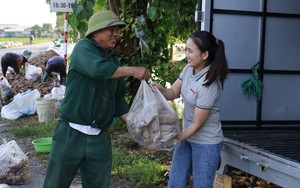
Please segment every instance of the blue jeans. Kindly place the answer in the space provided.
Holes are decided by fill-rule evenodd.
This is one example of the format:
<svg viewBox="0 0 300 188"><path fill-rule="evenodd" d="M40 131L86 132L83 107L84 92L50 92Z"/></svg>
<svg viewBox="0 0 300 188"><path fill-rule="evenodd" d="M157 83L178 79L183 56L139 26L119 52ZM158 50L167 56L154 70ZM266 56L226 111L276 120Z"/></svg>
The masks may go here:
<svg viewBox="0 0 300 188"><path fill-rule="evenodd" d="M196 144L190 143L184 140L174 151L172 163L168 185L168 188L185 188L188 182L191 174L193 177L193 188L212 188L215 174L218 167L221 159L221 155L222 143L218 144Z"/></svg>

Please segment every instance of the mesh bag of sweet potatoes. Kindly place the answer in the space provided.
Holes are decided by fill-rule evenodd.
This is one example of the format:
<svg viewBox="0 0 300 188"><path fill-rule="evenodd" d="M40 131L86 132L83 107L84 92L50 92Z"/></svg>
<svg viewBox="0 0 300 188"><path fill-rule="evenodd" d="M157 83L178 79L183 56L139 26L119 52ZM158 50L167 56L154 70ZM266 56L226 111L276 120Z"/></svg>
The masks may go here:
<svg viewBox="0 0 300 188"><path fill-rule="evenodd" d="M165 150L169 151L175 148L180 142L179 135L180 137L180 122L179 118L177 114L170 104L156 87L151 88L145 80L142 80L139 88L131 106L129 110L126 123L127 127L129 133L135 141L149 149L158 150Z"/></svg>
<svg viewBox="0 0 300 188"><path fill-rule="evenodd" d="M6 184L15 185L19 185L28 184L30 181L29 164L29 160L27 156L21 149L18 145L15 140L12 140L8 142L1 145L0 146L0 184L4 183Z"/></svg>

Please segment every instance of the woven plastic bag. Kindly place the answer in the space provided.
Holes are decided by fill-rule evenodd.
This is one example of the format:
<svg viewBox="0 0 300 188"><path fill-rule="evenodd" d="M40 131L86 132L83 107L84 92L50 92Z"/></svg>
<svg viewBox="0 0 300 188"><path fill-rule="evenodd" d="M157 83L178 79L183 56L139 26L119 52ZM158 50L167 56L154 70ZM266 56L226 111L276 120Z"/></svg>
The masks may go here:
<svg viewBox="0 0 300 188"><path fill-rule="evenodd" d="M40 98L41 93L36 89L32 90L27 90L26 92L20 93L14 96L13 100L8 104L2 107L1 112L1 117L7 119L12 119L12 120L20 118L24 116L31 115L35 114L37 110L35 104L35 100L38 98Z"/></svg>
<svg viewBox="0 0 300 188"><path fill-rule="evenodd" d="M5 105L11 102L11 101L15 94L8 81L5 77L1 76L0 79L0 95L1 105Z"/></svg>
<svg viewBox="0 0 300 188"><path fill-rule="evenodd" d="M142 80L139 88L132 104L129 110L126 123L128 131L135 141L149 149L158 150L165 150L169 151L175 148L180 142L179 138L180 132L180 121L178 115L161 93L156 87L152 90L145 80Z"/></svg>
<svg viewBox="0 0 300 188"><path fill-rule="evenodd" d="M34 65L28 64L30 63L25 63L25 78L28 80L40 80L41 78L42 73L42 69L39 67Z"/></svg>

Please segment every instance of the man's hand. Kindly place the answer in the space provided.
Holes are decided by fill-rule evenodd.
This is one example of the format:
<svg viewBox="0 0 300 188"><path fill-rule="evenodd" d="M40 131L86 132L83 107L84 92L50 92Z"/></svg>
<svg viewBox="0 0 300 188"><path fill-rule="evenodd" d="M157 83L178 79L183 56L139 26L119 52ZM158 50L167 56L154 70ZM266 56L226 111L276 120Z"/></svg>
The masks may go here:
<svg viewBox="0 0 300 188"><path fill-rule="evenodd" d="M111 77L111 78L115 78L128 76L132 76L137 79L142 80L146 80L150 78L151 76L151 75L148 69L144 67L140 67L122 66L124 67L119 67Z"/></svg>
<svg viewBox="0 0 300 188"><path fill-rule="evenodd" d="M133 70L133 77L137 79L144 80L148 80L151 76L151 75L148 69L147 69L143 67L134 67Z"/></svg>

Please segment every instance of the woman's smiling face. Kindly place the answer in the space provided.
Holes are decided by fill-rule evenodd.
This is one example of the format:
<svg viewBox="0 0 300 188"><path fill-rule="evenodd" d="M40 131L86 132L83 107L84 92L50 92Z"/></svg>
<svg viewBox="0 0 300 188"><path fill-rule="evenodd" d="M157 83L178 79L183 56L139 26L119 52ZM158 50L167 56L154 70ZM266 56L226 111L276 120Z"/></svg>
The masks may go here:
<svg viewBox="0 0 300 188"><path fill-rule="evenodd" d="M208 56L208 52L207 51L203 52L201 52L197 45L194 42L190 37L187 41L186 46L186 55L187 61L189 65L190 66L194 68L197 73L205 67L205 60L206 60Z"/></svg>

